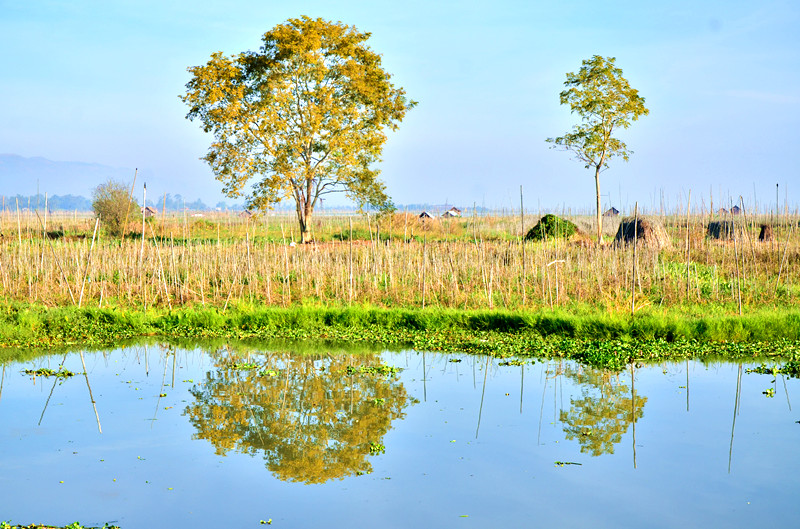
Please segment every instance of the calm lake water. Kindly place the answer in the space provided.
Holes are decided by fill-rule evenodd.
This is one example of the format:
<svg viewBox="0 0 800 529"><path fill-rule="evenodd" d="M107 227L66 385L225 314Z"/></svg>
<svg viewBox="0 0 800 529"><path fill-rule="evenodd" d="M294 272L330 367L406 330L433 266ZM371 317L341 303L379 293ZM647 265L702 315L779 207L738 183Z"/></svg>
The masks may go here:
<svg viewBox="0 0 800 529"><path fill-rule="evenodd" d="M501 365L501 359L420 352L306 355L234 345L210 350L151 345L96 352L74 353L1 364L0 410L0 521L96 525L113 522L124 528L159 527L259 527L271 519L273 527L756 527L796 527L800 508L800 380L744 373L748 365L688 362L642 367L617 374L585 368L566 361L525 361L524 365ZM77 375L63 380L26 375L23 370L62 364ZM401 368L394 375L380 365Z"/></svg>

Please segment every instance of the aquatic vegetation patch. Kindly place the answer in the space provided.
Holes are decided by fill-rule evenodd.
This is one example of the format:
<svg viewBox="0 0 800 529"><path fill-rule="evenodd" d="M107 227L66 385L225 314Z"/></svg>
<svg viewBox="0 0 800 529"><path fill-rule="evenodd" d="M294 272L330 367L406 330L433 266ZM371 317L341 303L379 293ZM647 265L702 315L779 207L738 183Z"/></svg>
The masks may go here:
<svg viewBox="0 0 800 529"><path fill-rule="evenodd" d="M791 360L782 365L767 366L766 364L762 364L758 367L746 369L746 373L767 374L774 376L780 374L788 376L791 378L800 378L800 361L796 360Z"/></svg>
<svg viewBox="0 0 800 529"><path fill-rule="evenodd" d="M31 524L27 525L21 524L14 524L10 521L0 521L0 529L120 529L120 526L105 524L101 527L97 526L83 526L77 521L65 526L59 526L47 524Z"/></svg>
<svg viewBox="0 0 800 529"><path fill-rule="evenodd" d="M27 369L23 370L24 374L32 376L49 377L55 377L61 379L65 379L76 375L77 374L67 369L65 369L60 365L58 370L54 370L50 368Z"/></svg>
<svg viewBox="0 0 800 529"><path fill-rule="evenodd" d="M401 371L401 368L386 365L372 366L366 366L363 365L359 366L347 366L344 372L348 375L368 374L367 375L393 376Z"/></svg>

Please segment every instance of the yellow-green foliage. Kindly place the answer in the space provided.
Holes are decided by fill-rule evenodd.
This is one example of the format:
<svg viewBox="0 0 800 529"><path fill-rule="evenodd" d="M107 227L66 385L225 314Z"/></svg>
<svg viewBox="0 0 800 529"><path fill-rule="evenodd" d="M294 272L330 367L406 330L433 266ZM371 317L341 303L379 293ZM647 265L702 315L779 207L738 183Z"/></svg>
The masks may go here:
<svg viewBox="0 0 800 529"><path fill-rule="evenodd" d="M303 16L278 25L263 35L261 49L228 57L216 52L205 65L188 68L192 76L182 100L189 106L188 118L200 120L205 131L214 133L214 139L205 158L229 196L245 196L251 208L263 210L285 198L296 201L300 240L307 241L312 215L321 197L332 192L345 192L358 203L387 210L391 208L391 202L373 166L380 157L388 129L396 129L405 114L415 103L406 99L403 89L394 87L389 74L382 68L380 56L365 45L370 33L360 33L353 27ZM245 191L249 179L255 179L253 187Z"/></svg>

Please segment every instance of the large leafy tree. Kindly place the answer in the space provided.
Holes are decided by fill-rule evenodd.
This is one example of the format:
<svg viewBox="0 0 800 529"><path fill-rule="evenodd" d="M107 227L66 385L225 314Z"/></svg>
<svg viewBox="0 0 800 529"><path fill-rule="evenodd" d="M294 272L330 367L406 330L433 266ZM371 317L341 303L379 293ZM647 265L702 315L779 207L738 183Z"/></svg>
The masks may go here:
<svg viewBox="0 0 800 529"><path fill-rule="evenodd" d="M620 157L627 161L632 153L623 142L613 135L620 129L626 129L641 116L650 113L645 106L645 99L639 95L636 89L631 88L621 69L615 66L615 58L596 55L583 61L581 69L576 73L567 73L566 88L560 94L560 103L569 105L572 113L577 113L582 121L573 127L572 131L562 136L546 139L556 147L571 151L588 168L594 169L596 189L596 206L598 244L602 244L602 226L600 172L606 169L611 158Z"/></svg>
<svg viewBox="0 0 800 529"><path fill-rule="evenodd" d="M284 199L294 199L302 241L308 239L311 216L321 197L328 193L344 192L361 206L391 209L392 205L374 164L379 161L387 130L394 130L415 102L407 99L404 90L393 85L389 74L382 68L380 56L365 44L371 33L359 33L354 27L319 19L303 18L289 20L264 34L260 50L226 57L219 52L213 54L207 64L187 69L192 75L182 100L190 107L187 118L200 120L205 131L213 133L214 139L205 158L229 197L245 196L251 208L265 210ZM251 179L255 181L248 193L242 190Z"/></svg>

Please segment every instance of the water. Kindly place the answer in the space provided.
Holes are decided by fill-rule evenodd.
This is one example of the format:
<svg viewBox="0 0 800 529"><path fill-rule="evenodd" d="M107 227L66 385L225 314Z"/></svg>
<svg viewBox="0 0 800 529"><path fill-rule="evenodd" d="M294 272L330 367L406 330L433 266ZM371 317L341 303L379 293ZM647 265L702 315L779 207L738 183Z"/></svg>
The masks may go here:
<svg viewBox="0 0 800 529"><path fill-rule="evenodd" d="M800 400L800 381L743 372L748 366L691 362L644 367L615 374L558 361L500 365L500 360L461 355L409 352L360 355L330 354L301 355L234 346L208 351L150 345L84 354L85 373L79 353L3 363L0 403L0 522L100 525L111 522L124 527L257 527L270 520L275 527L646 527L710 527L795 526L800 509L795 499L800 487ZM63 359L65 367L79 374L63 381L23 374L23 369L57 368ZM383 365L402 367L400 373L347 373L348 366L367 370Z"/></svg>

